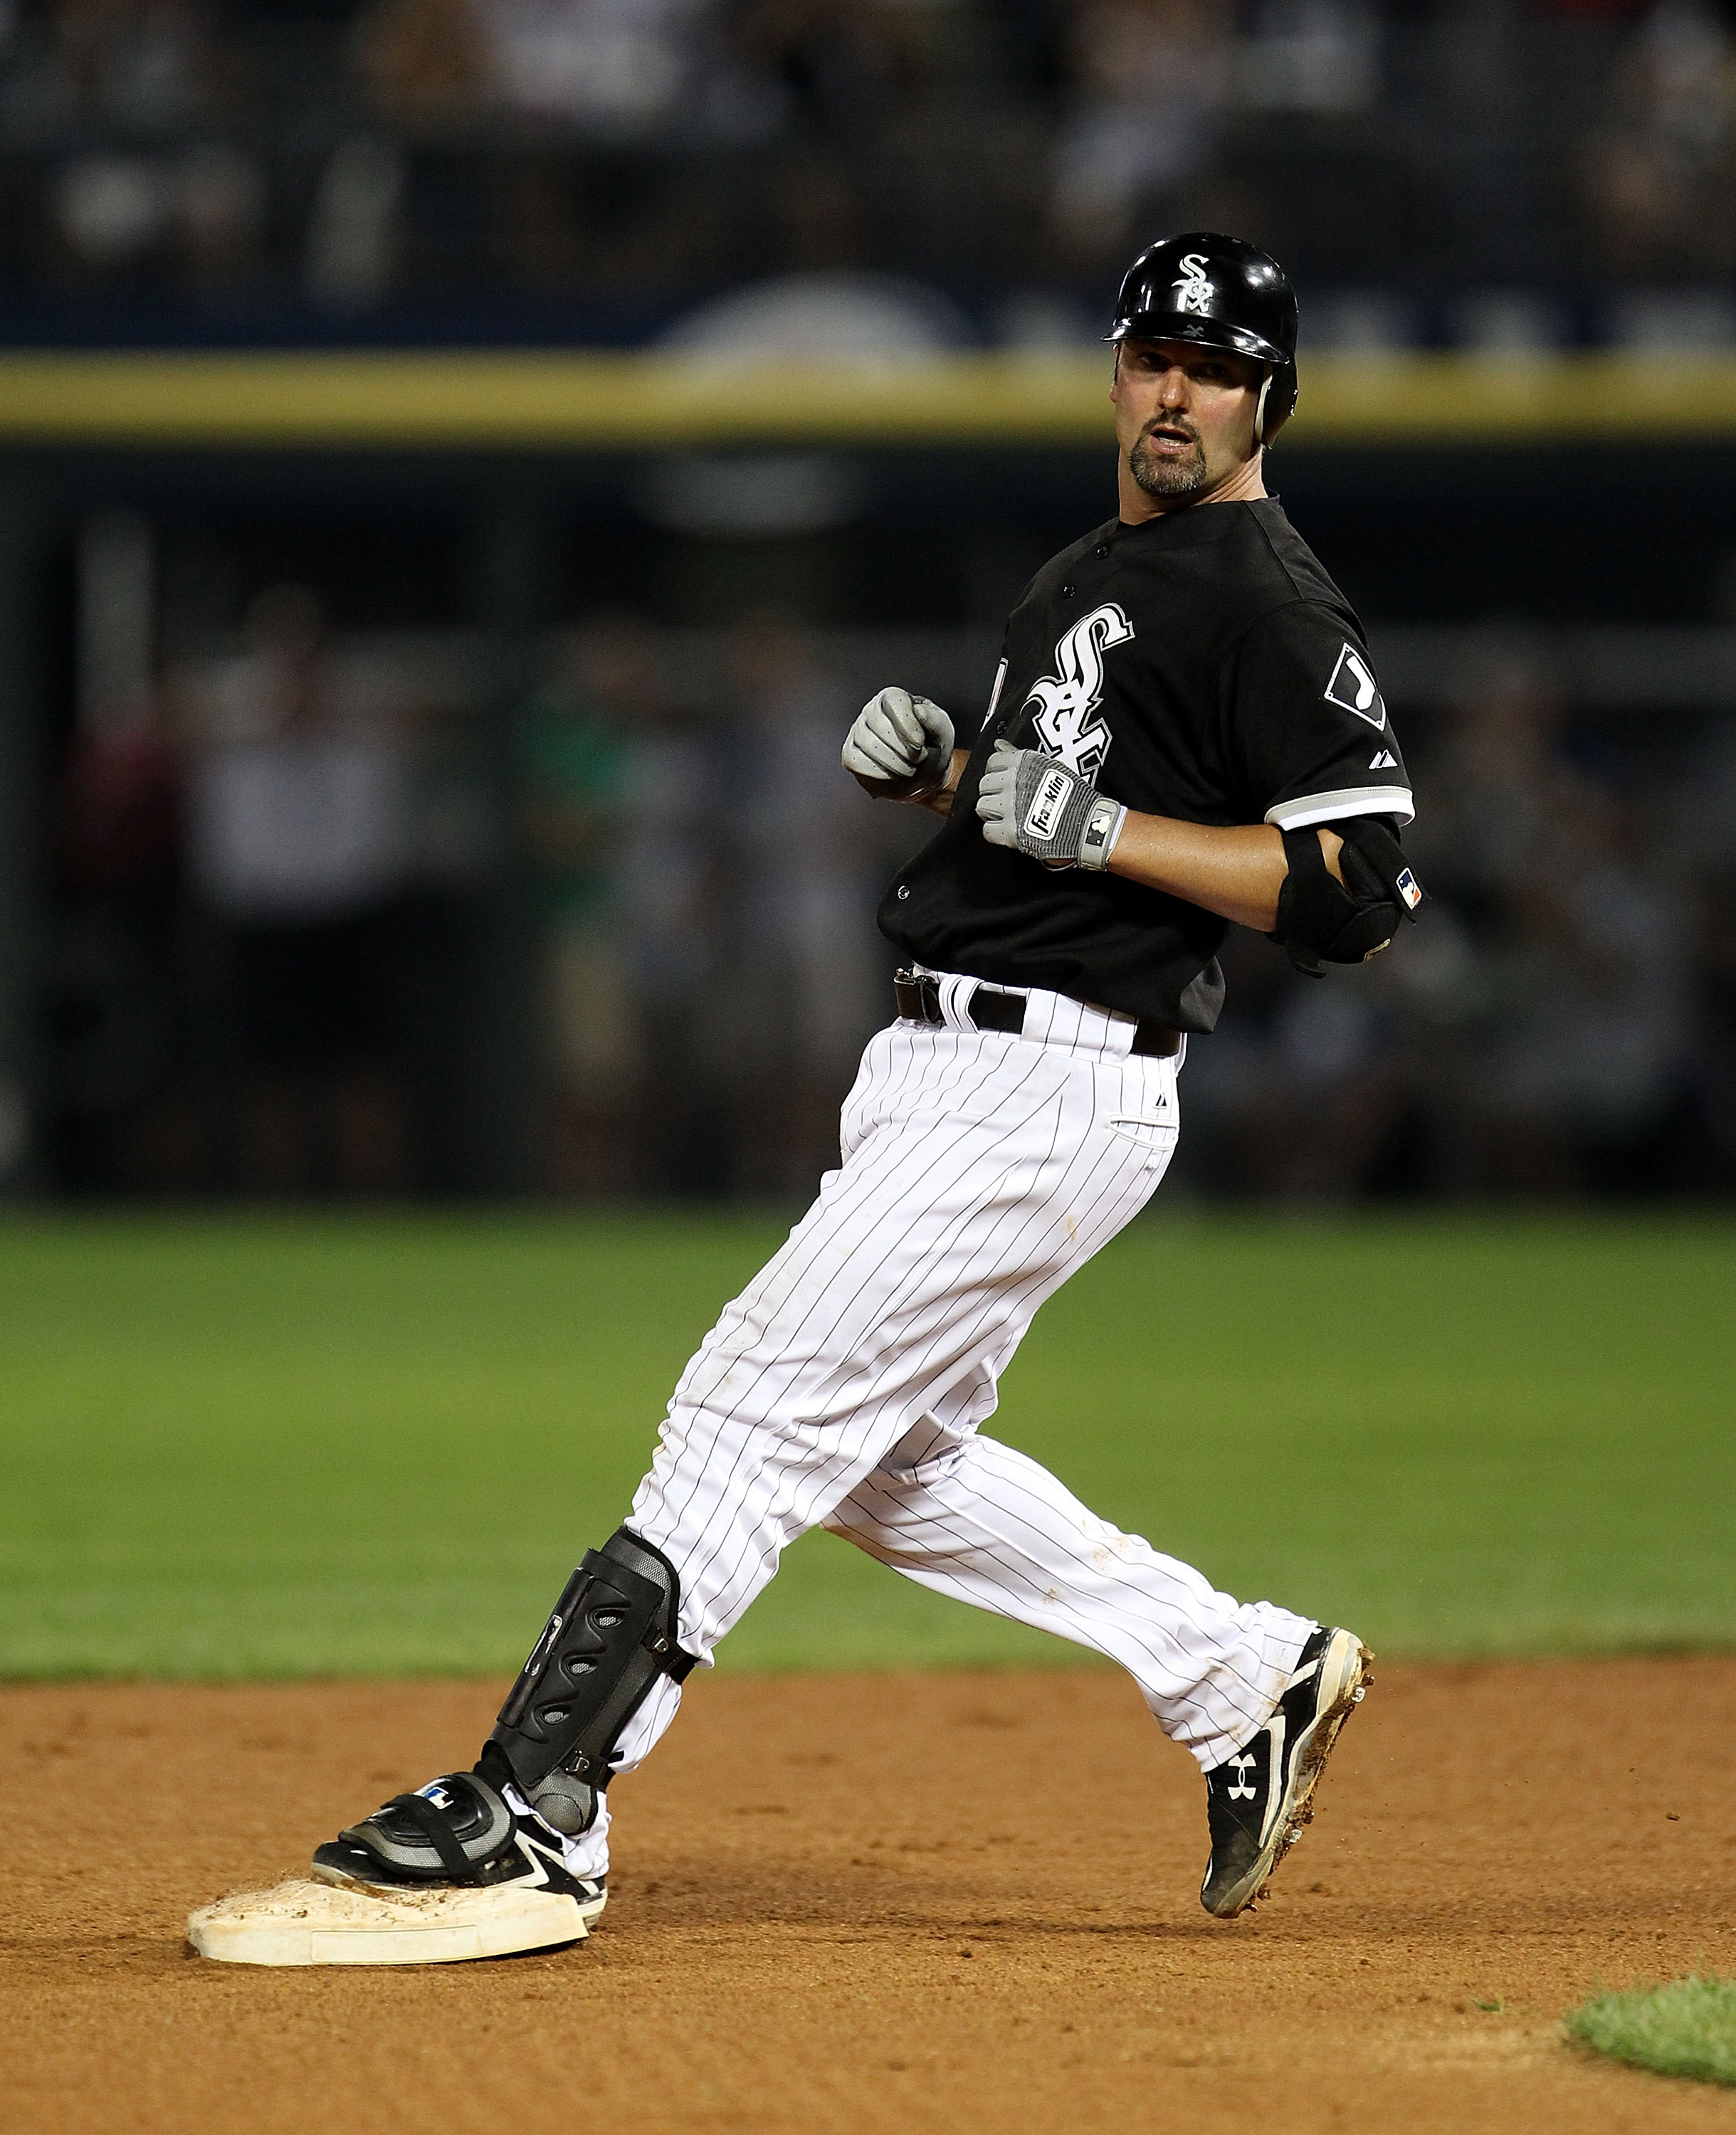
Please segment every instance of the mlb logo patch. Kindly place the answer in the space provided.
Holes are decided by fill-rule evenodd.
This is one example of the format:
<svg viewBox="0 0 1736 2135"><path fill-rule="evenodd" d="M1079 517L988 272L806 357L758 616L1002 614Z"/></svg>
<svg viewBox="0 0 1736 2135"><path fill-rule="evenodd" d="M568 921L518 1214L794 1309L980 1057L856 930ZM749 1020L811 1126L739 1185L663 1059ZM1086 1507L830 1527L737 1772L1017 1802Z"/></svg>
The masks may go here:
<svg viewBox="0 0 1736 2135"><path fill-rule="evenodd" d="M1408 909L1414 911L1422 900L1423 893L1411 872L1407 867L1396 878L1396 887Z"/></svg>
<svg viewBox="0 0 1736 2135"><path fill-rule="evenodd" d="M1035 840L1045 842L1054 835L1074 781L1064 770L1056 769L1047 773L1043 778L1028 808L1024 822L1025 834Z"/></svg>
<svg viewBox="0 0 1736 2135"><path fill-rule="evenodd" d="M1375 677L1364 654L1346 640L1324 693L1326 699L1365 720L1378 730L1384 729L1386 721L1385 708Z"/></svg>

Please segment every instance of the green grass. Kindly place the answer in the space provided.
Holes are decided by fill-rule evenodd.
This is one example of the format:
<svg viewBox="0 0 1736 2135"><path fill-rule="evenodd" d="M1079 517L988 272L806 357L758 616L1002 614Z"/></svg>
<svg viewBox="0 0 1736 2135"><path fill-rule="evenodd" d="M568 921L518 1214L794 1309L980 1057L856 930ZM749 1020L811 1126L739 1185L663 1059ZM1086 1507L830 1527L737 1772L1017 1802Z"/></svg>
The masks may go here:
<svg viewBox="0 0 1736 2135"><path fill-rule="evenodd" d="M512 1668L578 1554L613 1530L647 1461L670 1386L718 1308L782 1237L767 1219L647 1214L615 1217L15 1218L0 1225L0 1674L138 1672L196 1676ZM1136 1225L1046 1308L1007 1377L994 1431L1048 1462L1098 1510L1203 1566L1221 1586L1354 1624L1382 1651L1457 1654L1736 1643L1736 1561L1728 1514L1736 1494L1736 1225L1722 1219L1203 1219L1181 1212ZM927 1595L827 1537L804 1540L724 1650L726 1665L865 1665L1065 1658L1070 1648Z"/></svg>
<svg viewBox="0 0 1736 2135"><path fill-rule="evenodd" d="M1564 2020L1569 2035L1620 2060L1661 2074L1736 2087L1736 1980L1690 1977L1651 1990L1606 1993L1582 2005Z"/></svg>

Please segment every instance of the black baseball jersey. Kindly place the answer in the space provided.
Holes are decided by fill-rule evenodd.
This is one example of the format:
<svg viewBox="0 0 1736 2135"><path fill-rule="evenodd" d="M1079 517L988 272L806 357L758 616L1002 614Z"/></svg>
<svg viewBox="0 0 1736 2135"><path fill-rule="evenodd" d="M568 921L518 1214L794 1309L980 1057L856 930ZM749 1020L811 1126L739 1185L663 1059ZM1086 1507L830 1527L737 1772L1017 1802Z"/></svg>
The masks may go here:
<svg viewBox="0 0 1736 2135"><path fill-rule="evenodd" d="M1040 986L1196 1033L1214 1029L1224 992L1216 956L1229 923L1198 907L1105 871L1059 870L985 840L974 808L981 774L997 738L1055 757L1132 810L1216 825L1268 822L1289 830L1372 812L1407 823L1413 814L1409 781L1356 615L1273 499L1191 506L1132 526L1113 520L1061 552L1035 576L1010 617L990 707L947 822L894 883L880 908L881 930L916 962L1008 985Z"/></svg>

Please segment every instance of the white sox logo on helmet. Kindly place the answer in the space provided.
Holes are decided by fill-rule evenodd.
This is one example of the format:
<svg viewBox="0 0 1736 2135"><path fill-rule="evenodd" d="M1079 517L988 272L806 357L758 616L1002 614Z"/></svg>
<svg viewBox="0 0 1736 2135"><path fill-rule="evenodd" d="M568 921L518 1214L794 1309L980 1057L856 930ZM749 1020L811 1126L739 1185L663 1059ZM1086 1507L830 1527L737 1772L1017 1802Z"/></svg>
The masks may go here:
<svg viewBox="0 0 1736 2135"><path fill-rule="evenodd" d="M1209 263L1204 254L1195 252L1185 255L1180 263L1186 281L1181 289L1181 309L1205 312L1208 311L1214 293L1209 279Z"/></svg>
<svg viewBox="0 0 1736 2135"><path fill-rule="evenodd" d="M1099 711L1104 680L1103 655L1108 648L1133 638L1134 629L1119 605L1110 602L1098 608L1064 634L1055 646L1055 674L1035 682L1022 709L1033 714L1038 742L1045 752L1087 781L1094 779L1107 757L1113 737Z"/></svg>

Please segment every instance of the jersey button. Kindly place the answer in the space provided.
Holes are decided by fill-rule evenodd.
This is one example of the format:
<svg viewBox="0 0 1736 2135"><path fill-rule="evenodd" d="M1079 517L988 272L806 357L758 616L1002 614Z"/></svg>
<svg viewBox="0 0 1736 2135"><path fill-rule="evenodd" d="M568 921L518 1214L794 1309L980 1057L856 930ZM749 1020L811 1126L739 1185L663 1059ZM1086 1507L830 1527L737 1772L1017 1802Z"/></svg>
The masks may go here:
<svg viewBox="0 0 1736 2135"><path fill-rule="evenodd" d="M1075 594L1075 587L1070 583L1061 585L1059 596L1063 599L1072 599Z"/></svg>
<svg viewBox="0 0 1736 2135"><path fill-rule="evenodd" d="M1098 559L1107 558L1110 553L1109 544L1099 544L1094 549L1093 554Z"/></svg>

